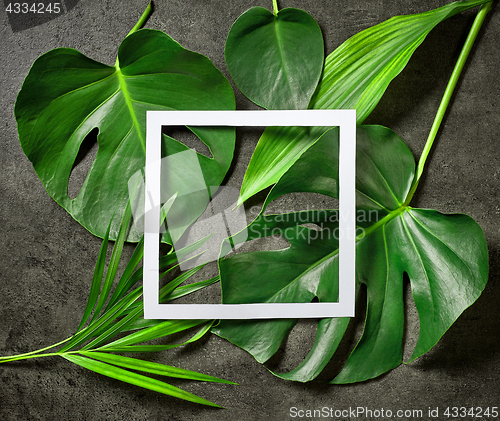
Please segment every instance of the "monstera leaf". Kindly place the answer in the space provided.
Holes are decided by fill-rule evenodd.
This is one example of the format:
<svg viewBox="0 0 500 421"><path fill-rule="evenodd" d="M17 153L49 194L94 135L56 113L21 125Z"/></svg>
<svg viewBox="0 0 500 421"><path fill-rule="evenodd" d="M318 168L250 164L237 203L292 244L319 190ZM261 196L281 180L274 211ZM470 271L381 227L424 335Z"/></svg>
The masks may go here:
<svg viewBox="0 0 500 421"><path fill-rule="evenodd" d="M21 145L48 193L79 222L94 234L103 237L114 212L123 214L128 199L127 184L132 175L143 168L145 163L145 127L147 110L229 110L235 108L234 94L228 81L205 56L186 50L162 31L143 29L128 35L120 46L116 66L110 66L95 61L72 49L64 48L52 50L37 59L25 80L16 102L15 111ZM233 128L197 128L191 130L210 150L212 157L197 155L206 186L218 186L228 169L233 156L235 137ZM98 151L91 168L76 198L68 197L68 181L82 142L93 129L98 129ZM197 189L190 185L190 167L170 179L170 190L179 194L171 210L181 214L186 207L197 210L188 216L191 221L201 214L206 203L189 203L187 194ZM168 136L163 137L163 150L167 156L188 150L187 146ZM127 239L138 241L141 235L137 230L132 230ZM115 238L119 227L114 223L109 238Z"/></svg>
<svg viewBox="0 0 500 421"><path fill-rule="evenodd" d="M333 383L349 383L373 378L401 364L404 326L403 277L405 271L410 278L412 295L420 318L419 338L410 360L417 358L432 348L462 312L478 298L488 279L488 258L486 242L482 230L470 217L463 215L445 215L433 210L415 209L408 205L408 196L414 180L415 166L412 154L403 141L392 130L379 126L359 126L357 136L357 202L356 273L358 290L363 283L367 291L366 321L362 337ZM338 241L335 235L338 219L337 210L314 210L281 215L261 215L248 227L249 239L281 234L291 245L283 250L244 253L221 259L220 269L224 303L281 302L310 302L316 297L321 303L338 301ZM280 196L294 192L317 192L338 198L338 129L331 129L322 136L315 145L308 149L272 189L266 204ZM268 360L276 351L297 320L223 321L212 331L249 352L260 362ZM309 354L295 370L278 376L291 380L308 381L317 376L335 352L347 328L349 318L319 320L315 341ZM318 224L320 231L307 227L308 223Z"/></svg>
<svg viewBox="0 0 500 421"><path fill-rule="evenodd" d="M233 25L228 35L225 47L225 57L229 72L238 87L250 100L267 109L305 109L314 93L322 71L324 59L324 50L322 33L316 21L306 12L298 9L289 8L281 10L275 14L262 7L254 7L242 14Z"/></svg>
<svg viewBox="0 0 500 421"><path fill-rule="evenodd" d="M390 83L403 69L416 49L435 26L444 20L460 12L488 1L489 0L472 0L455 2L425 13L395 17L358 33L341 45L326 58L323 74L316 92L307 108L316 109L356 109L358 123L362 123L379 101ZM241 188L240 203L276 182L310 146L315 143L326 129L319 127L308 128L290 127L268 127L263 133L250 162Z"/></svg>

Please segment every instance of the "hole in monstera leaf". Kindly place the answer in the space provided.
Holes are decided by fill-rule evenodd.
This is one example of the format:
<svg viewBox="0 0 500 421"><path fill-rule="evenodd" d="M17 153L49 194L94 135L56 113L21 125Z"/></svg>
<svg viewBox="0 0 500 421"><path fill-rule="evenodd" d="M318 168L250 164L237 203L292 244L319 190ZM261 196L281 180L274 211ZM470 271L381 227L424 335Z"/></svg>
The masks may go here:
<svg viewBox="0 0 500 421"><path fill-rule="evenodd" d="M214 158L213 157L207 145L202 142L199 137L194 134L190 129L184 126L163 126L162 133L172 138L194 150L197 152L210 158ZM205 130L211 129L210 127Z"/></svg>
<svg viewBox="0 0 500 421"><path fill-rule="evenodd" d="M315 231L322 231L322 228L318 225L314 223L307 223L305 224L301 224L300 226L311 229Z"/></svg>
<svg viewBox="0 0 500 421"><path fill-rule="evenodd" d="M283 214L302 211L333 209L338 209L339 205L338 199L335 199L325 194L306 192L302 192L298 193L288 193L279 197L271 202L266 209L265 215L276 214Z"/></svg>
<svg viewBox="0 0 500 421"><path fill-rule="evenodd" d="M411 290L411 283L407 272L404 272L403 281L403 297L405 313L405 318L403 342L403 360L406 361L410 359L419 337L420 329L420 322L418 313Z"/></svg>
<svg viewBox="0 0 500 421"><path fill-rule="evenodd" d="M265 362L265 366L269 369L277 373L285 373L290 371L299 365L308 354L315 338L317 327L317 319L299 319L280 346L276 353L267 361Z"/></svg>
<svg viewBox="0 0 500 421"><path fill-rule="evenodd" d="M98 150L98 146L97 137L99 132L98 128L94 128L89 132L80 145L79 151L72 168L68 182L68 195L70 199L74 199L78 196L83 185L92 166Z"/></svg>
<svg viewBox="0 0 500 421"><path fill-rule="evenodd" d="M355 305L356 313L355 317L351 318L344 334L333 356L326 365L320 375L315 380L322 382L327 382L333 379L342 369L351 353L361 337L364 330L366 318L367 294L366 284L361 284L358 291Z"/></svg>
<svg viewBox="0 0 500 421"><path fill-rule="evenodd" d="M266 236L258 237L241 244L235 252L235 254L257 251L278 251L287 249L290 247L290 243L282 236L279 229L276 229L274 233L272 233L272 230L268 230L270 235Z"/></svg>

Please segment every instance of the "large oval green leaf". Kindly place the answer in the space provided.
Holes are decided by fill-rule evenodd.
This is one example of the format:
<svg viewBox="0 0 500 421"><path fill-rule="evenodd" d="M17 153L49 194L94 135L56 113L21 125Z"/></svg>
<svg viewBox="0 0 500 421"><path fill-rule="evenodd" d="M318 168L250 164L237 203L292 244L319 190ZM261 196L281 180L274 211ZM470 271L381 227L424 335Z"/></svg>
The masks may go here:
<svg viewBox="0 0 500 421"><path fill-rule="evenodd" d="M319 109L355 109L357 113L357 122L361 123L376 106L389 84L403 69L416 49L435 26L444 20L462 11L487 2L489 0L471 0L452 3L431 11L413 15L397 16L361 32L346 41L326 58L324 71L317 91L308 108ZM325 130L324 128L278 128L270 127L265 130L256 148L248 167L241 189L240 202L243 202L258 192L275 183L311 145L315 143Z"/></svg>
<svg viewBox="0 0 500 421"><path fill-rule="evenodd" d="M242 93L255 103L267 109L305 109L315 90L323 68L324 52L322 33L316 21L307 13L298 9L289 8L281 10L275 15L261 7L254 7L245 12L235 21L228 35L225 47L225 60L232 78Z"/></svg>
<svg viewBox="0 0 500 421"><path fill-rule="evenodd" d="M362 337L333 383L349 383L373 378L399 365L402 361L404 322L403 273L409 274L412 293L420 320L420 333L411 361L432 348L462 312L478 298L488 279L488 256L486 242L481 228L467 215L444 215L436 211L409 208L405 202L413 182L415 166L411 151L393 131L380 126L359 126L357 132L357 224L364 232L356 240L356 270L358 287L365 283L367 291L367 305L365 325ZM227 303L276 302L311 302L315 296L322 302L338 301L338 241L333 234L338 226L338 215L336 210L314 210L282 215L260 215L248 228L249 240L280 233L291 245L286 249L238 254L219 261L223 299ZM302 155L271 191L266 205L274 198L293 192L319 192L337 198L338 167L334 164L325 166L324 161L338 162L338 131L332 129ZM267 361L276 351L297 320L235 321L221 321L212 331L250 352L259 362ZM349 318L320 319L314 344L309 354L295 370L277 375L288 380L308 381L317 376L333 356L346 330ZM304 178L304 168L314 168L314 177ZM320 232L306 227L305 223L314 223L322 227Z"/></svg>
<svg viewBox="0 0 500 421"><path fill-rule="evenodd" d="M95 61L72 49L63 48L50 51L37 59L25 80L16 102L15 111L21 145L48 193L80 223L94 234L103 237L114 212L123 213L127 200L127 182L132 175L145 166L145 123L147 110L225 110L235 108L234 94L228 81L205 56L186 50L162 31L142 29L126 37L119 48L117 66L109 66ZM233 156L235 137L233 128L196 128L193 132L209 147L212 157L197 154L207 187L219 185L228 169ZM77 197L72 200L68 195L68 181L82 141L95 127L100 131L97 137L98 151L92 166ZM187 146L165 135L163 148L167 155L188 150ZM182 197L183 190L190 191L188 174L179 173L177 184L170 186L170 190ZM138 241L141 234L132 229L128 239ZM111 229L110 238L116 238L118 227L117 222Z"/></svg>

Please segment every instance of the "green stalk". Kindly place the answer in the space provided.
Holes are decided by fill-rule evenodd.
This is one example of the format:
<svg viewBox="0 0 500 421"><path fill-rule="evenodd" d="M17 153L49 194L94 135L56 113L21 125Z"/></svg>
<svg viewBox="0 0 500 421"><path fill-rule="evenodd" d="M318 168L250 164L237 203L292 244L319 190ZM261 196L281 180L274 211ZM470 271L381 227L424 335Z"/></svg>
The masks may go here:
<svg viewBox="0 0 500 421"><path fill-rule="evenodd" d="M478 13L470 30L461 52L450 78L439 107L417 167L415 181L405 201L404 206L408 206L417 188L424 169L425 163L433 144L452 96L455 88L476 38L488 12L489 12L492 6L492 1L482 5Z"/></svg>
<svg viewBox="0 0 500 421"><path fill-rule="evenodd" d="M279 9L278 11L278 7L277 0L273 0L273 12L275 16L277 16Z"/></svg>
<svg viewBox="0 0 500 421"><path fill-rule="evenodd" d="M145 22L148 18L152 11L152 4L151 0L148 4L148 5L137 22L130 31L127 35L128 36L135 32L143 26ZM119 68L119 63L118 56L115 63L115 67Z"/></svg>
<svg viewBox="0 0 500 421"><path fill-rule="evenodd" d="M33 351L26 353L9 356L0 357L0 363L23 359L33 358L37 358L43 356L50 355L48 354L38 354L40 353L47 350L54 348L70 340L72 338L67 338L67 339L47 347L34 351ZM54 354L49 354L52 355L56 355Z"/></svg>
<svg viewBox="0 0 500 421"><path fill-rule="evenodd" d="M34 358L39 358L48 357L59 356L64 357L64 355L71 354L79 353L81 351L70 351L66 352L57 352L41 354L31 355L25 354L21 354L10 357L2 357L7 359L0 361L0 363L2 363L16 361Z"/></svg>
<svg viewBox="0 0 500 421"><path fill-rule="evenodd" d="M128 34L127 36L133 33L142 27L147 19L151 13L152 9L152 2L150 1L148 5L138 21L131 30Z"/></svg>

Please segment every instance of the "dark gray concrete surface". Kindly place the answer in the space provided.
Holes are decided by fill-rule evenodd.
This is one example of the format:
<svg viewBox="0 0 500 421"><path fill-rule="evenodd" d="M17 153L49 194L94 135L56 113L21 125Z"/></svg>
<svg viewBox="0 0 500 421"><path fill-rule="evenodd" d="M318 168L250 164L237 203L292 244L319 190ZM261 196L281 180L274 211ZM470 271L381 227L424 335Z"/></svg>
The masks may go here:
<svg viewBox="0 0 500 421"><path fill-rule="evenodd" d="M500 156L499 69L500 9L497 3L485 24L466 67L427 166L427 171L412 205L448 213L467 213L476 219L486 234L490 258L490 280L480 299L464 313L433 350L412 364L404 365L372 381L348 386L330 386L317 381L306 385L277 379L245 352L212 335L189 347L155 355L152 359L236 381L240 386L174 381L175 384L224 406L225 410L202 407L105 378L56 357L0 365L0 420L290 420L290 406L306 409L364 407L372 409L417 409L440 408L441 414L447 406L500 407L500 276ZM0 355L31 351L59 341L74 333L84 308L100 241L80 226L46 194L32 167L20 148L13 113L15 98L32 63L40 54L57 47L74 47L97 61L114 64L116 48L145 8L145 0L81 1L71 12L42 25L13 34L4 12L0 13L1 88L0 197ZM440 25L419 48L405 70L393 83L367 122L386 125L400 134L418 158L446 84L476 11L461 14ZM146 27L163 30L187 48L207 55L227 77L223 54L224 40L234 20L251 5L272 6L271 1L158 1ZM404 1L346 1L282 0L279 6L303 8L316 18L324 33L327 53L356 32L398 14L414 13L444 5L446 0ZM308 351L315 328L312 322L300 322L278 358L273 359L273 367L283 371L292 368ZM226 183L238 188L258 137L240 133L235 161ZM409 301L405 356L409 355L415 342L418 319ZM242 94L237 94L238 109L255 108ZM294 199L296 208L310 203L306 196ZM321 198L315 198L314 206L322 207ZM254 199L250 205L257 205L263 196ZM281 203L288 210L291 201ZM333 364L328 373L338 368Z"/></svg>

